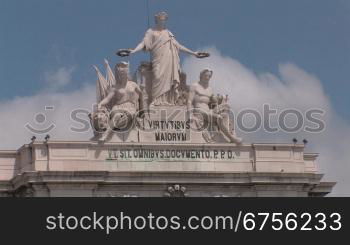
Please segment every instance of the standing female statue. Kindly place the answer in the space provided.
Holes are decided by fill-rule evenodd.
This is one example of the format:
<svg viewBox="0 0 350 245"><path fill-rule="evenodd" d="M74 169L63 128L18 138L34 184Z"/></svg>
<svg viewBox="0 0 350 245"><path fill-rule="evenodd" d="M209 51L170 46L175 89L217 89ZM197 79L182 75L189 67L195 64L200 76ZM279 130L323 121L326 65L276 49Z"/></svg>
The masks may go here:
<svg viewBox="0 0 350 245"><path fill-rule="evenodd" d="M180 63L179 52L181 51L192 55L198 58L209 57L208 53L195 52L183 46L176 40L174 36L166 27L166 22L168 19L168 15L164 12L159 12L155 17L155 27L148 30L145 35L144 39L139 43L135 49L126 50L122 50L118 52L119 55L124 56L135 53L142 50L150 52L151 56L152 74L152 87L151 100L153 105L174 105L178 96L178 88L180 81Z"/></svg>

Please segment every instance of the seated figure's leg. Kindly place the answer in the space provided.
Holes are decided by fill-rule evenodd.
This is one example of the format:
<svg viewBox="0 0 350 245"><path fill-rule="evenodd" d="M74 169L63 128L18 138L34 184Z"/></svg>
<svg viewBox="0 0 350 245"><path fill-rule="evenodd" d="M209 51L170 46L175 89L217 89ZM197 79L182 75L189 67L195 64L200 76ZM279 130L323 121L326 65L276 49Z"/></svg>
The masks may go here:
<svg viewBox="0 0 350 245"><path fill-rule="evenodd" d="M224 113L221 113L220 115L222 123L222 126L228 130L230 133L230 124L228 114Z"/></svg>
<svg viewBox="0 0 350 245"><path fill-rule="evenodd" d="M229 138L231 143L241 144L242 143L242 139L238 137L237 137L231 132L230 128L229 124L230 126L229 118L227 114L223 114L223 116L222 116L218 114L213 114L217 122L219 128L222 133Z"/></svg>
<svg viewBox="0 0 350 245"><path fill-rule="evenodd" d="M106 137L110 137L109 136L113 131L111 127L108 127L107 129L101 136L98 140L102 142L103 142L108 138Z"/></svg>
<svg viewBox="0 0 350 245"><path fill-rule="evenodd" d="M132 129L133 125L133 121L136 113L131 109L131 112L126 113L124 112L119 112L111 113L111 119L109 125L107 129L100 138L99 141L104 141L115 132L116 128L117 129L122 132L126 132Z"/></svg>
<svg viewBox="0 0 350 245"><path fill-rule="evenodd" d="M198 113L194 113L192 118L191 119L191 120L194 124L195 128L200 131L202 131L202 135L204 139L207 143L210 143L214 141L209 131L208 130L209 123L207 115L203 114L204 113L196 112Z"/></svg>

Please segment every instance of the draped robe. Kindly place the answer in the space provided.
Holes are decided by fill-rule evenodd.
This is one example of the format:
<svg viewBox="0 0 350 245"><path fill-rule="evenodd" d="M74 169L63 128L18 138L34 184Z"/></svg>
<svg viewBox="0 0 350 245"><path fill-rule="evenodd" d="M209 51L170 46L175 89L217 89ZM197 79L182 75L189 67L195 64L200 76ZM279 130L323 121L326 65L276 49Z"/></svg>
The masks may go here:
<svg viewBox="0 0 350 245"><path fill-rule="evenodd" d="M144 43L145 51L149 51L151 55L152 71L152 101L156 104L160 104L167 103L174 104L176 101L178 95L177 88L180 82L180 76L179 78L180 68L180 60L179 55L180 45L176 40L173 34L168 30L158 31L150 29L146 33L144 39Z"/></svg>

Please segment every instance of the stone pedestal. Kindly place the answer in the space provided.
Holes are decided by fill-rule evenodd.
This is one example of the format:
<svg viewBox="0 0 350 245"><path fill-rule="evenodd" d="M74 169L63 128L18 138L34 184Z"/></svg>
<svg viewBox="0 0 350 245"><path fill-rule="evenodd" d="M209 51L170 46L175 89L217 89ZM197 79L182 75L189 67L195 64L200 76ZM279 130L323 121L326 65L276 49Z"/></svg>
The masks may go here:
<svg viewBox="0 0 350 245"><path fill-rule="evenodd" d="M317 174L316 159L318 154L305 154L303 145L275 144L246 144L239 146L233 144L165 143L113 143L81 142L64 142L48 141L25 145L17 151L9 152L0 152L0 170L7 170L9 174L1 175L0 184L0 196L108 196L115 197L152 196L215 196L219 197L250 196L323 196L330 192L334 183L321 182L322 174ZM174 187L182 188L183 192L169 193Z"/></svg>

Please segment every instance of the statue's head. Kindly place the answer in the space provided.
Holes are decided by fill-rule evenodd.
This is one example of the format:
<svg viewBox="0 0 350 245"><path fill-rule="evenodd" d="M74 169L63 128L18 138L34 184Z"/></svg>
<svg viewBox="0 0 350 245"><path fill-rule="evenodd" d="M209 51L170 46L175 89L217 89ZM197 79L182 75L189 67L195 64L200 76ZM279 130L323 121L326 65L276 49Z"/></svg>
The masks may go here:
<svg viewBox="0 0 350 245"><path fill-rule="evenodd" d="M155 22L157 26L157 27L164 28L165 28L167 20L168 20L168 14L165 12L160 12L155 15Z"/></svg>
<svg viewBox="0 0 350 245"><path fill-rule="evenodd" d="M207 68L207 69L202 70L200 73L200 81L209 82L209 81L211 78L213 74L213 71Z"/></svg>
<svg viewBox="0 0 350 245"><path fill-rule="evenodd" d="M129 71L129 63L127 62L122 62L117 64L116 63L115 70L115 76L117 83L121 81L124 81L128 79Z"/></svg>

